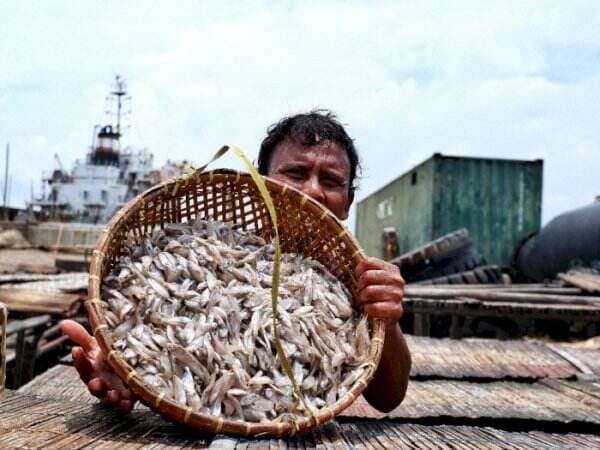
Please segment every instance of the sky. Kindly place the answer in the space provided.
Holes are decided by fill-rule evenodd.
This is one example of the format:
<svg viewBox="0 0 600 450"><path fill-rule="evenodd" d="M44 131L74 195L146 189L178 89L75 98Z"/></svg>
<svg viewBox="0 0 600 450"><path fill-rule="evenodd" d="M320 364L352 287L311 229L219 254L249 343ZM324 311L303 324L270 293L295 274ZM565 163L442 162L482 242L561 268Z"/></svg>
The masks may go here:
<svg viewBox="0 0 600 450"><path fill-rule="evenodd" d="M126 143L151 150L159 167L168 159L187 159L201 165L224 143L238 143L253 160L268 125L287 115L319 107L333 109L356 142L365 168L357 197L358 201L437 152L449 155L544 160L543 223L565 211L590 203L600 192L600 1L304 1L209 2L193 1L14 1L3 2L0 28L0 179L4 169L4 146L10 142L10 205L21 206L41 190L41 174L55 168L54 153L59 154L64 166L70 169L76 158L83 158L92 138L93 126L105 122L105 97L117 72L126 79L131 98ZM231 156L213 166L242 168Z"/></svg>

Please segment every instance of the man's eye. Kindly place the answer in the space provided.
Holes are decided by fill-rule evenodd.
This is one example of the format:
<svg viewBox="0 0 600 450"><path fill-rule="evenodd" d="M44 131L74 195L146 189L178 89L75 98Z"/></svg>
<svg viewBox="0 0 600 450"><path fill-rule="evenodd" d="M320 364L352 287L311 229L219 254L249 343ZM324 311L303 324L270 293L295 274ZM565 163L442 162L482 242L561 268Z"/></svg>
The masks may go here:
<svg viewBox="0 0 600 450"><path fill-rule="evenodd" d="M302 179L303 177L303 173L299 170L293 169L285 172L285 175L293 179Z"/></svg>
<svg viewBox="0 0 600 450"><path fill-rule="evenodd" d="M345 184L344 182L338 179L334 178L326 178L322 180L322 184L327 187L332 188L339 188L344 186Z"/></svg>

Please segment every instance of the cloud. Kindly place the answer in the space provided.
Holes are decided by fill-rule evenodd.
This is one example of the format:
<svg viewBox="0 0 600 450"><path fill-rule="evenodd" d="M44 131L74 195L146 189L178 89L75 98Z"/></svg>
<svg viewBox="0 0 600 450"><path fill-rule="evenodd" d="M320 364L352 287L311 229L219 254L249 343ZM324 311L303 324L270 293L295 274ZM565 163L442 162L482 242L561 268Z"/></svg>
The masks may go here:
<svg viewBox="0 0 600 450"><path fill-rule="evenodd" d="M154 2L142 6L111 1L92 6L73 4L66 10L62 2L38 2L33 8L12 4L0 20L5 37L0 43L4 69L0 76L0 139L9 140L24 162L13 167L13 201L22 202L29 197L29 181L53 167L53 154L58 152L66 165L83 156L91 140L92 126L102 121L103 100L113 74L120 71L127 78L132 96L129 142L150 148L158 165L169 159L184 158L203 163L223 142L237 141L254 157L267 125L284 115L321 106L335 110L355 138L367 169L358 198L363 197L436 152L469 156L545 159L544 221L565 210L589 202L599 191L596 172L600 166L600 131L598 127L600 86L600 6L595 2L546 2L543 7L527 2L439 2L250 2L246 3ZM34 144L36 135L46 138L45 147ZM232 157L221 164L241 167Z"/></svg>

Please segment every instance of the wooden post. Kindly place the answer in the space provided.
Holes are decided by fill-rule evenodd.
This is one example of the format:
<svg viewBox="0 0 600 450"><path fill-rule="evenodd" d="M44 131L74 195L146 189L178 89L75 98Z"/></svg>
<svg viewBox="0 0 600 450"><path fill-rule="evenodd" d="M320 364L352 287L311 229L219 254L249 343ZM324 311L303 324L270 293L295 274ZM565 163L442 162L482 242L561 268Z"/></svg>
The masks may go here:
<svg viewBox="0 0 600 450"><path fill-rule="evenodd" d="M4 304L0 303L0 346L0 400L4 398L4 391L6 376L6 355L7 351L6 344L6 339L7 317L8 312Z"/></svg>
<svg viewBox="0 0 600 450"><path fill-rule="evenodd" d="M430 314L425 312L419 313L414 313L414 334L418 336L430 336Z"/></svg>
<svg viewBox="0 0 600 450"><path fill-rule="evenodd" d="M450 334L450 338L455 339L461 339L463 335L464 324L465 322L465 317L462 311L458 311L458 312L452 315L451 321Z"/></svg>

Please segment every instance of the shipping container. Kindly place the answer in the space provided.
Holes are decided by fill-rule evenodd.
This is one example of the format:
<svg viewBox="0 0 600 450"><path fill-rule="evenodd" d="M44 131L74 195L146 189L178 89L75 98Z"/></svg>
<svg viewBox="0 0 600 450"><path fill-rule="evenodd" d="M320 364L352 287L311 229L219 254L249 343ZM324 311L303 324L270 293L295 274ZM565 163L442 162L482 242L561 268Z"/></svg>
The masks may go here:
<svg viewBox="0 0 600 450"><path fill-rule="evenodd" d="M513 250L519 239L540 229L543 171L543 160L514 160L448 156L437 153L431 157L362 200L357 204L356 235L367 254L381 258L384 256L382 238L384 229L394 228L397 234L399 253L405 253L430 241L460 228L467 228L474 243L489 263L506 265L510 263Z"/></svg>

